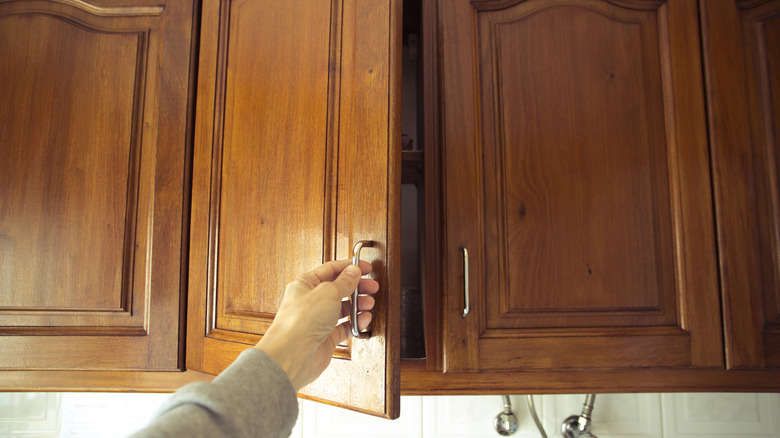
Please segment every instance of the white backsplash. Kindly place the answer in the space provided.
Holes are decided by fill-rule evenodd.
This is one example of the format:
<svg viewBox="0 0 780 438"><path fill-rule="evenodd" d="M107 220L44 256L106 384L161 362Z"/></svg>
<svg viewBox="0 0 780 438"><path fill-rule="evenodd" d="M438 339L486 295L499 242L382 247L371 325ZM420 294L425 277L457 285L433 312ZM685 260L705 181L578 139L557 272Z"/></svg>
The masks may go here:
<svg viewBox="0 0 780 438"><path fill-rule="evenodd" d="M726 393L683 393L679 394L601 394L597 396L593 416L592 432L601 438L780 438L780 394ZM492 420L503 408L501 396L402 396L401 418L394 421L384 420L304 400L300 401L300 417L291 435L295 438L376 437L391 438L442 438L446 437L493 438L500 436L492 429ZM0 393L0 438L88 438L123 437L146 424L169 394ZM584 395L547 395L534 398L541 419L550 438L560 438L560 423L570 415L579 414L584 400ZM513 438L536 438L540 436L529 413L525 395L512 395L512 406L520 425Z"/></svg>

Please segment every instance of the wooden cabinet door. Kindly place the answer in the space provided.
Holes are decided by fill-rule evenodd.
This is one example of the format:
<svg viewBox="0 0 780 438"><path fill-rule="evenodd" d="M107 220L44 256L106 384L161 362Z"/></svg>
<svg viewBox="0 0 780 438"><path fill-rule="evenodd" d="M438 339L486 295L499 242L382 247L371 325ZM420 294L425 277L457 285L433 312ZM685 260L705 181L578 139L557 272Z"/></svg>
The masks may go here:
<svg viewBox="0 0 780 438"><path fill-rule="evenodd" d="M569 0L483 1L439 1L441 107L445 232L444 358L446 371L464 370L723 367L723 360L700 51L697 5L693 1ZM462 248L469 250L470 313L464 317L464 268Z"/></svg>
<svg viewBox="0 0 780 438"><path fill-rule="evenodd" d="M728 368L780 368L780 186L778 179L780 162L780 1L760 1L710 0L701 2L705 63L709 102L708 110L712 153L721 282L723 293L726 357Z"/></svg>
<svg viewBox="0 0 780 438"><path fill-rule="evenodd" d="M111 1L11 1L0 2L0 213L0 369L71 370L179 370L179 329L184 199L193 3L173 0L121 4Z"/></svg>
<svg viewBox="0 0 780 438"><path fill-rule="evenodd" d="M398 198L400 190L400 2L384 0L359 1L310 1L206 0L203 5L193 185L189 294L187 368L215 374L223 370L241 351L255 344L273 321L287 283L327 260L350 258L352 245L359 240L373 240L376 246L362 250L362 258L373 263L373 274L381 285L370 339L351 339L338 349L330 366L319 380L302 391L302 396L391 418L399 416L399 323L400 295Z"/></svg>

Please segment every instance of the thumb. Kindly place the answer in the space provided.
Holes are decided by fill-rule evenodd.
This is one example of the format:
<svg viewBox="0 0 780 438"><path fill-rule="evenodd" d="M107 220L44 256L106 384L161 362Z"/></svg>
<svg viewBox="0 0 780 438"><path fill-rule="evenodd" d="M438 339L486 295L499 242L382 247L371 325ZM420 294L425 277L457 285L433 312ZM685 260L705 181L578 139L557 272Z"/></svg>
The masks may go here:
<svg viewBox="0 0 780 438"><path fill-rule="evenodd" d="M358 286L362 272L361 272L360 268L354 265L349 265L342 271L338 277L331 282L331 284L334 288L339 300L349 296L355 289Z"/></svg>

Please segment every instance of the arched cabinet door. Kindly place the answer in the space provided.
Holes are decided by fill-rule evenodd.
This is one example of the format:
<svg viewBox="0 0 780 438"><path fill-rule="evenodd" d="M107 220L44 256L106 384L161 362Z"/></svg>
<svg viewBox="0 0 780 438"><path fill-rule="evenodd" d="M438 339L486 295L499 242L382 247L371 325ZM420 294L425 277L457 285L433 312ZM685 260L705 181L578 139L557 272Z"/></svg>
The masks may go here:
<svg viewBox="0 0 780 438"><path fill-rule="evenodd" d="M400 0L272 1L240 0L207 0L203 2L193 180L189 288L187 368L216 375L242 351L256 344L275 317L286 283L327 260L350 258L353 245L360 240L373 240L373 247L363 249L361 256L373 264L373 274L381 285L370 338L351 339L339 348L326 373L300 394L305 397L391 418L399 416L400 293L399 247L400 139Z"/></svg>
<svg viewBox="0 0 780 438"><path fill-rule="evenodd" d="M104 0L0 1L0 218L0 369L5 371L154 370L180 370L179 327L184 212L185 157L187 152L193 3L188 1L118 2ZM3 371L1 377L16 376L24 387L36 387L42 381ZM70 385L66 372L47 380L53 388ZM96 377L91 386L117 387Z"/></svg>
<svg viewBox="0 0 780 438"><path fill-rule="evenodd" d="M718 281L716 264L697 4L693 1L573 0L482 1L459 0L438 2L442 146L445 229L444 364L446 370L535 370L723 367ZM470 312L464 317L464 278L468 281ZM468 276L464 276L463 247L469 252Z"/></svg>

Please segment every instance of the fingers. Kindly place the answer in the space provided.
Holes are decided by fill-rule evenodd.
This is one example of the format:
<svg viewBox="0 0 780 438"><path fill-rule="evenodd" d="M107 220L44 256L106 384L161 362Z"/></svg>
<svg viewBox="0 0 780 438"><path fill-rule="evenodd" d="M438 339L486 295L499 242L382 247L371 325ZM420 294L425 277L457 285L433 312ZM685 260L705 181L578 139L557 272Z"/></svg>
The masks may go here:
<svg viewBox="0 0 780 438"><path fill-rule="evenodd" d="M361 279L359 285L358 290L359 288L359 293L364 294L373 294L379 291L379 283L372 279Z"/></svg>
<svg viewBox="0 0 780 438"><path fill-rule="evenodd" d="M334 260L323 264L300 276L300 278L310 284L312 288L315 287L321 283L334 280L340 275L347 266L351 265L350 260ZM359 262L362 276L371 272L372 268L371 264L362 260Z"/></svg>
<svg viewBox="0 0 780 438"><path fill-rule="evenodd" d="M367 262L361 261L361 265L360 269L353 265L346 266L340 274L334 280L330 281L326 287L332 289L332 293L340 300L347 297L352 294L357 286L360 293L375 293L379 290L379 286L376 281L369 279L361 279L360 276L371 272L371 265Z"/></svg>
<svg viewBox="0 0 780 438"><path fill-rule="evenodd" d="M372 319L373 315L371 312L362 312L358 314L358 331L363 331L367 329Z"/></svg>
<svg viewBox="0 0 780 438"><path fill-rule="evenodd" d="M360 259L359 263L362 273L361 275L365 275L369 274L372 270L373 269L372 265L368 262Z"/></svg>
<svg viewBox="0 0 780 438"><path fill-rule="evenodd" d="M335 279L323 285L323 292L329 294L335 295L334 298L340 300L350 295L359 286L360 280L361 270L357 267L353 265L348 265L343 270Z"/></svg>
<svg viewBox="0 0 780 438"><path fill-rule="evenodd" d="M360 294L372 294L378 292L380 285L373 279L362 279L361 276L369 273L373 270L371 264L365 261L360 261L359 268L353 265L347 260L336 260L321 265L301 275L295 281L288 285L288 289L304 292L319 288L320 292L337 300L342 300L352 294L357 286Z"/></svg>
<svg viewBox="0 0 780 438"><path fill-rule="evenodd" d="M358 311L368 311L372 310L375 304L375 298L369 295L358 295Z"/></svg>
<svg viewBox="0 0 780 438"><path fill-rule="evenodd" d="M332 332L330 336L333 341L334 346L341 344L347 340L351 332L350 323L347 321L336 326Z"/></svg>
<svg viewBox="0 0 780 438"><path fill-rule="evenodd" d="M298 280L303 282L312 289L324 282L330 281L335 278L350 264L348 260L336 260L321 265L299 276Z"/></svg>
<svg viewBox="0 0 780 438"><path fill-rule="evenodd" d="M345 321L337 326L331 334L331 336L334 341L334 345L338 345L347 340L351 333L351 321ZM361 332L366 330L372 321L373 315L369 312L363 312L358 314L358 331Z"/></svg>
<svg viewBox="0 0 780 438"><path fill-rule="evenodd" d="M358 311L368 311L372 310L375 304L375 299L371 296L365 295L367 296L360 295L358 298ZM351 315L351 302L347 300L348 301L342 301L342 308L341 315L342 317Z"/></svg>

